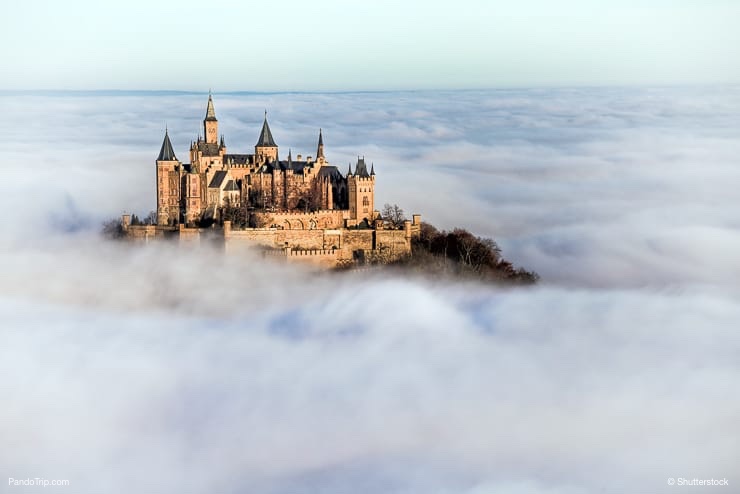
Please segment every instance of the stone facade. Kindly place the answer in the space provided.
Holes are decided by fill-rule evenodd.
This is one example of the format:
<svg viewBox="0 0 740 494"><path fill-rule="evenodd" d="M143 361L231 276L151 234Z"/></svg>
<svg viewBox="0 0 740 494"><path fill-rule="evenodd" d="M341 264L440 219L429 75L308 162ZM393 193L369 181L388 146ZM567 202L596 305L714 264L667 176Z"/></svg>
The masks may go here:
<svg viewBox="0 0 740 494"><path fill-rule="evenodd" d="M128 239L145 240L175 237L182 243L198 243L204 235L214 236L229 253L244 247L261 247L270 256L293 262L305 262L326 268L368 261L389 260L410 253L412 237L419 234L421 219L417 214L400 229L387 229L375 206L375 165L368 170L364 157L358 159L353 173L352 165L344 175L326 159L322 131L319 130L316 157L297 155L295 160L290 152L285 160L279 159L279 148L273 137L266 114L253 153L229 154L223 136L219 134L213 99L209 93L202 134L191 142L189 150L190 163L182 163L177 159L166 129L162 146L156 161L157 225L135 226L124 216L122 225ZM240 224L227 220L227 213L236 209L240 212Z"/></svg>
<svg viewBox="0 0 740 494"><path fill-rule="evenodd" d="M280 159L278 146L274 139L265 113L263 124L253 153L235 154L227 152L224 136L218 134L219 129L212 96L209 95L203 126L204 137L199 136L191 142L189 150L190 163L182 163L176 157L167 129L157 161L157 225L162 226L175 226L183 223L189 226L198 226L215 221L221 222L226 200L230 206L241 205L254 212L337 210L346 211L341 225L353 226L374 221L374 166L368 171L364 158L358 158L354 173L343 174L327 160L324 151L323 134L320 129L316 157L298 155L295 159L290 151L286 159Z"/></svg>

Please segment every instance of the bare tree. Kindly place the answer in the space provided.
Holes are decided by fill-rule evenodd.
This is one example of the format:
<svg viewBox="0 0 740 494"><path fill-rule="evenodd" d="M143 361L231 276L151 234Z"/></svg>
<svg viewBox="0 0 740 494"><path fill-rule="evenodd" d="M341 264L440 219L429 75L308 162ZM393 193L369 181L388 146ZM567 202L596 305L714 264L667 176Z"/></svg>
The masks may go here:
<svg viewBox="0 0 740 494"><path fill-rule="evenodd" d="M248 207L246 201L237 202L232 200L228 197L226 197L223 202L224 204L221 211L221 216L223 221L231 221L233 227L238 228L243 228L248 226Z"/></svg>
<svg viewBox="0 0 740 494"><path fill-rule="evenodd" d="M396 204L393 205L386 203L383 207L381 214L383 220L390 226L394 228L401 228L406 218L403 210Z"/></svg>
<svg viewBox="0 0 740 494"><path fill-rule="evenodd" d="M156 211L150 211L146 218L143 221L144 224L149 225L156 225L157 223L157 215Z"/></svg>
<svg viewBox="0 0 740 494"><path fill-rule="evenodd" d="M121 220L116 218L105 221L102 226L102 233L106 238L111 239L120 239L124 237L124 233L122 225Z"/></svg>

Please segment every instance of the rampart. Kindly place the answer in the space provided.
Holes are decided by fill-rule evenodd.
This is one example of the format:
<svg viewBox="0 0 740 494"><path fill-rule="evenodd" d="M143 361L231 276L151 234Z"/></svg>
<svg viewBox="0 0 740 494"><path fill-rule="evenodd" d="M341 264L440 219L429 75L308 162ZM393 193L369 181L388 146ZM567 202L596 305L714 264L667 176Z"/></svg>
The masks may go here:
<svg viewBox="0 0 740 494"><path fill-rule="evenodd" d="M411 253L411 240L420 234L421 220L420 215L413 215L413 221L406 221L402 229L385 229L379 224L374 228L337 228L289 229L277 227L233 229L230 221L225 221L221 227L203 229L188 228L183 225L176 227L127 225L125 217L122 222L125 235L132 241L146 242L157 239L175 239L182 244L198 245L207 239L223 246L225 253L237 253L248 248L261 248L266 256L283 258L289 262L304 262L327 268L357 264L389 262ZM272 213L274 218L284 218L289 221L311 218L317 213Z"/></svg>
<svg viewBox="0 0 740 494"><path fill-rule="evenodd" d="M312 212L295 212L291 211L283 212L253 212L252 217L256 225L290 230L312 230L317 229L340 228L345 227L345 221L349 215L349 211L339 210L321 210Z"/></svg>

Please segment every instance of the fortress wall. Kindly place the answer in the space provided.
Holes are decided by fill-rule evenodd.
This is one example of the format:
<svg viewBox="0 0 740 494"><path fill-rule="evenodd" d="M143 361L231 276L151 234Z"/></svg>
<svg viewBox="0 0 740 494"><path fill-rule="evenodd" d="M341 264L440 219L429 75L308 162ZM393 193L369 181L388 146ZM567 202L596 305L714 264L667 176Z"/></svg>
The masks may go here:
<svg viewBox="0 0 740 494"><path fill-rule="evenodd" d="M267 226L276 225L277 227L292 230L306 230L310 229L312 219L316 224L316 229L331 228L341 228L344 224L344 219L350 212L342 210L321 210L313 212L256 212L252 213L258 224Z"/></svg>
<svg viewBox="0 0 740 494"><path fill-rule="evenodd" d="M284 246L287 244L288 247L296 249L324 249L324 230L277 230L276 238L280 246Z"/></svg>
<svg viewBox="0 0 740 494"><path fill-rule="evenodd" d="M147 242L151 240L161 240L167 238L172 238L177 232L176 227L172 227L151 225L126 225L124 228L124 233L128 239L137 242Z"/></svg>
<svg viewBox="0 0 740 494"><path fill-rule="evenodd" d="M224 247L226 252L237 252L252 247L258 247L263 246L269 248L274 248L278 247L276 237L276 230L263 228L265 229L250 229L238 230L224 229Z"/></svg>
<svg viewBox="0 0 740 494"><path fill-rule="evenodd" d="M391 256L401 255L410 252L411 248L410 239L404 230L378 230L376 233L376 248L382 250L386 248L389 249Z"/></svg>
<svg viewBox="0 0 740 494"><path fill-rule="evenodd" d="M281 248L288 247L296 249L309 249L320 250L325 248L324 241L324 230L283 230L268 228L263 228L259 229L229 230L224 232L225 242L227 251L246 247L263 246L271 248ZM328 247L332 247L331 243Z"/></svg>
<svg viewBox="0 0 740 494"><path fill-rule="evenodd" d="M371 250L375 248L374 241L374 230L344 230L342 234L341 257L344 259L353 259L353 253L357 250Z"/></svg>
<svg viewBox="0 0 740 494"><path fill-rule="evenodd" d="M223 246L226 252L236 252L251 247L264 247L275 250L271 255L279 257L286 257L290 262L305 261L324 267L332 267L343 262L349 262L355 259L393 259L410 252L410 241L413 236L418 235L420 220L413 224L410 220L402 230L367 230L339 229L290 230L271 228L254 228L238 230L232 229L230 222L224 222L224 229L204 230L196 228L151 226L127 226L125 230L127 235L131 240L144 242L177 236L180 244L187 245L197 245L215 242ZM310 217L313 213L279 213L278 216L290 216L295 218ZM363 251L363 255L357 256L356 251ZM340 211L329 211L333 213L343 213Z"/></svg>
<svg viewBox="0 0 740 494"><path fill-rule="evenodd" d="M323 268L331 268L336 266L338 255L337 257L338 252L335 250L312 250L302 251L304 250L294 251L289 248L286 252L286 258L289 263L308 263Z"/></svg>
<svg viewBox="0 0 740 494"><path fill-rule="evenodd" d="M201 234L200 229L196 228L185 228L184 225L180 225L179 230L179 243L182 245L200 245L201 239Z"/></svg>

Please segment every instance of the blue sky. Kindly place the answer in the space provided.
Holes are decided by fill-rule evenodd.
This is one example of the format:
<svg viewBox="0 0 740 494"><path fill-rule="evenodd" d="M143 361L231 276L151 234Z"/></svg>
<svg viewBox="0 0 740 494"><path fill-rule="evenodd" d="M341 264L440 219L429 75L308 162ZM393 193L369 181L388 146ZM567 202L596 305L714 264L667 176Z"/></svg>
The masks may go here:
<svg viewBox="0 0 740 494"><path fill-rule="evenodd" d="M221 0L210 2L162 2L137 0L101 3L82 0L63 2L40 0L5 5L8 20L0 34L4 67L0 89L141 89L302 90L456 88L573 85L740 83L740 64L736 55L740 40L740 2L729 0L630 0L498 1L494 0L362 2L336 0L251 2Z"/></svg>

